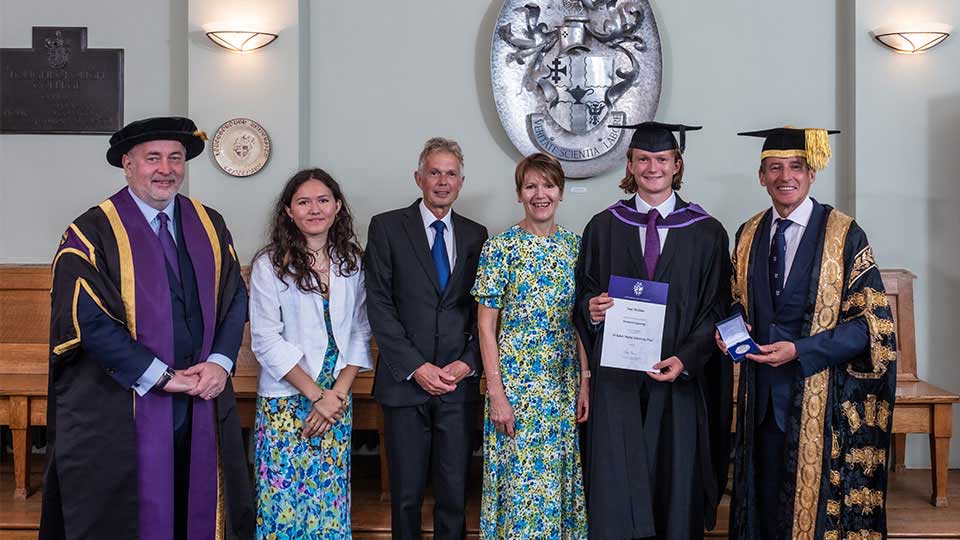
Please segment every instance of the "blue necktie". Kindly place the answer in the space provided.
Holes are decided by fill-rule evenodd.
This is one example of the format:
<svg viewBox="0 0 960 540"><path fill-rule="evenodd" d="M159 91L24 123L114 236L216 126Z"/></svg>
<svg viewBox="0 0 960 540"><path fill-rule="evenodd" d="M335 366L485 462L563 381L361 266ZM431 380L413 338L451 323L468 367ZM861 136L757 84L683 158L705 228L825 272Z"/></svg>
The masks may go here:
<svg viewBox="0 0 960 540"><path fill-rule="evenodd" d="M437 271L441 293L446 288L450 275L450 265L444 238L445 225L442 221L437 220L430 225L436 232L434 242L432 248L432 257Z"/></svg>
<svg viewBox="0 0 960 540"><path fill-rule="evenodd" d="M768 265L771 291L775 305L779 305L780 301L780 296L784 287L785 264L786 256L786 244L784 232L793 222L787 219L777 218L775 221L776 227L770 252L770 260Z"/></svg>

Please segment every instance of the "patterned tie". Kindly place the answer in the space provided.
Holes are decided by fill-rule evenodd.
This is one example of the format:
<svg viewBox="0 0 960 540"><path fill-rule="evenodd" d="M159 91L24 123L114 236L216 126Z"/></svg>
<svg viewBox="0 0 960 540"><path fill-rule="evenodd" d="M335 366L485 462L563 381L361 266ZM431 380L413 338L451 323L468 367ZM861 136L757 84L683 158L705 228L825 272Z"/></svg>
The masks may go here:
<svg viewBox="0 0 960 540"><path fill-rule="evenodd" d="M776 229L774 233L773 242L770 252L769 270L771 290L775 305L779 305L779 297L784 287L784 282L786 254L786 243L784 234L786 229L792 224L791 220L780 218L775 219Z"/></svg>
<svg viewBox="0 0 960 540"><path fill-rule="evenodd" d="M660 215L657 209L652 209L648 212L645 230L645 239L644 260L647 271L648 279L653 280L657 263L660 256L660 240L657 225Z"/></svg>
<svg viewBox="0 0 960 540"><path fill-rule="evenodd" d="M437 220L430 225L436 232L434 242L432 248L432 257L437 271L441 292L443 292L448 282L450 275L450 265L444 238L445 225L441 220Z"/></svg>
<svg viewBox="0 0 960 540"><path fill-rule="evenodd" d="M159 225L158 235L165 259L173 271L179 282L181 280L178 260L178 252L177 247L171 234L168 227L169 219L168 215L164 212L158 213Z"/></svg>

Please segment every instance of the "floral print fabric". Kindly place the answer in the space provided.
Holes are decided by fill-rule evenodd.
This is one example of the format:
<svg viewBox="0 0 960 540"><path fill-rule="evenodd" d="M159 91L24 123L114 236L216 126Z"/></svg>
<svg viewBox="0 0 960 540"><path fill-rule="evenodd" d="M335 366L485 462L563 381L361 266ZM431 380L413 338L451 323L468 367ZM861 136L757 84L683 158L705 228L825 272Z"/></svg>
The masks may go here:
<svg viewBox="0 0 960 540"><path fill-rule="evenodd" d="M477 279L472 293L482 305L501 310L501 325L498 338L500 375L515 417L515 439L497 432L489 417L489 398L486 405L483 452L484 459L480 533L482 539L548 539L571 540L586 539L587 531L576 419L576 401L579 388L579 364L572 318L575 284L574 273L580 242L577 235L561 227L551 236L541 238L515 226L485 243L480 259Z"/></svg>
<svg viewBox="0 0 960 540"><path fill-rule="evenodd" d="M351 538L350 508L350 480L352 403L338 422L322 436L304 439L301 434L304 422L312 408L311 401L301 394L293 396L274 398L258 397L255 430L255 472L257 488L257 538L264 540L314 539L339 540ZM339 352L333 338L328 300L324 299L325 321L329 338L323 369L316 381L321 388L330 389L334 384L333 372Z"/></svg>

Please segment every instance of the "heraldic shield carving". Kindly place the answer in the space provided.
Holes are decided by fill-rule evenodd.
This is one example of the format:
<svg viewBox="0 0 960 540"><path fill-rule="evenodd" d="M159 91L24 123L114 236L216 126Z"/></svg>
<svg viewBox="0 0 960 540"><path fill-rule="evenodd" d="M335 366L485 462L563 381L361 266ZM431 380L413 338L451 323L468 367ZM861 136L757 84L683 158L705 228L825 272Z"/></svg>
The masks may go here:
<svg viewBox="0 0 960 540"><path fill-rule="evenodd" d="M561 160L566 174L573 178L587 178L623 164L631 133L607 126L645 121L654 119L661 91L662 57L657 26L648 0L506 0L497 21L491 49L491 75L496 106L502 125L515 146L524 155L545 152Z"/></svg>

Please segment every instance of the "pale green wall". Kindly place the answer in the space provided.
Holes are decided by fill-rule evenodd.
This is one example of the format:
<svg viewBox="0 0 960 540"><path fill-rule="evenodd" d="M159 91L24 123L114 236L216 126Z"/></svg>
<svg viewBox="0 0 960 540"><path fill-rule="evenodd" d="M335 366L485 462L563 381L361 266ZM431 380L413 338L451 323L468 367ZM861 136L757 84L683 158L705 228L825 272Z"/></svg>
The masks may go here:
<svg viewBox="0 0 960 540"><path fill-rule="evenodd" d="M362 218L390 208L409 204L418 194L412 175L422 143L430 136L441 135L459 139L465 152L467 180L457 210L486 223L494 234L523 217L513 191L513 167L520 157L505 135L494 108L489 73L489 48L501 1L486 2L381 2L373 10L364 2L331 3L312 11L311 117L313 162L328 168L347 185L353 207ZM665 54L663 88L658 120L704 124L705 130L689 134L683 197L698 201L735 231L737 224L768 202L756 179L759 141L735 137L735 131L778 126L785 124L834 126L838 124L833 1L808 1L800 12L788 4L761 1L713 2L671 0L653 3ZM589 190L583 194L567 193L560 210L560 222L579 232L590 216L624 195L616 188L623 171L621 167L600 177L568 183ZM827 170L816 186L816 197L835 200L835 174ZM816 42L782 39L785 28L815 28Z"/></svg>
<svg viewBox="0 0 960 540"><path fill-rule="evenodd" d="M29 48L32 43L32 26L88 26L88 48L124 48L124 119L128 121L139 118L187 112L182 82L185 50L182 44L186 1L162 2L119 0L102 0L78 2L58 0L0 0L0 47ZM0 135L0 263L49 263L61 234L76 215L101 201L125 184L121 171L106 164L105 156L109 135L6 135Z"/></svg>
<svg viewBox="0 0 960 540"><path fill-rule="evenodd" d="M856 24L856 153L857 173L856 204L858 221L866 228L880 266L908 268L917 275L915 295L918 367L920 378L950 390L960 393L960 368L957 361L956 339L960 332L960 223L960 71L960 43L952 36L936 49L920 56L895 55L873 42L868 32L876 27L900 21L938 21L960 26L960 2L925 0L902 2L891 0L857 1ZM908 438L908 464L929 467L928 437L919 434ZM955 407L951 466L960 465L960 409Z"/></svg>
<svg viewBox="0 0 960 540"><path fill-rule="evenodd" d="M172 113L189 113L210 133L231 117L248 116L263 124L273 139L274 153L264 171L239 180L218 172L207 153L190 163L189 192L225 213L244 262L260 245L269 208L284 181L301 165L326 167L344 186L362 236L371 214L408 204L418 195L411 175L423 140L436 134L458 139L465 150L467 182L456 208L498 232L521 217L511 187L516 154L499 124L489 85L489 44L501 1L433 2L311 2L307 0L179 0L169 3L142 0L85 2L0 0L0 47L27 47L32 25L89 25L91 46L125 48L125 119ZM802 4L764 0L654 0L664 53L664 75L659 120L703 124L706 129L689 135L683 196L701 203L733 232L739 223L769 203L756 179L760 141L733 136L736 131L787 124L841 128L844 134L833 137L835 160L818 178L813 195L856 215L871 237L881 266L909 268L918 274L917 319L920 376L960 393L960 370L954 367L952 338L960 329L950 310L960 302L960 263L956 238L960 237L956 184L960 171L952 155L960 145L960 47L953 38L925 56L895 56L872 41L868 30L909 16L960 25L960 4L951 0L808 0ZM0 144L0 263L46 263L69 219L124 184L120 173L103 162L107 136L3 135ZM201 24L236 17L259 20L281 31L276 44L243 57L217 49L200 32ZM577 231L596 212L618 198L619 169L594 179L569 183L587 189L587 193L566 193L559 221ZM908 465L927 466L926 442L919 437L908 446ZM960 443L953 443L952 466L960 466Z"/></svg>

